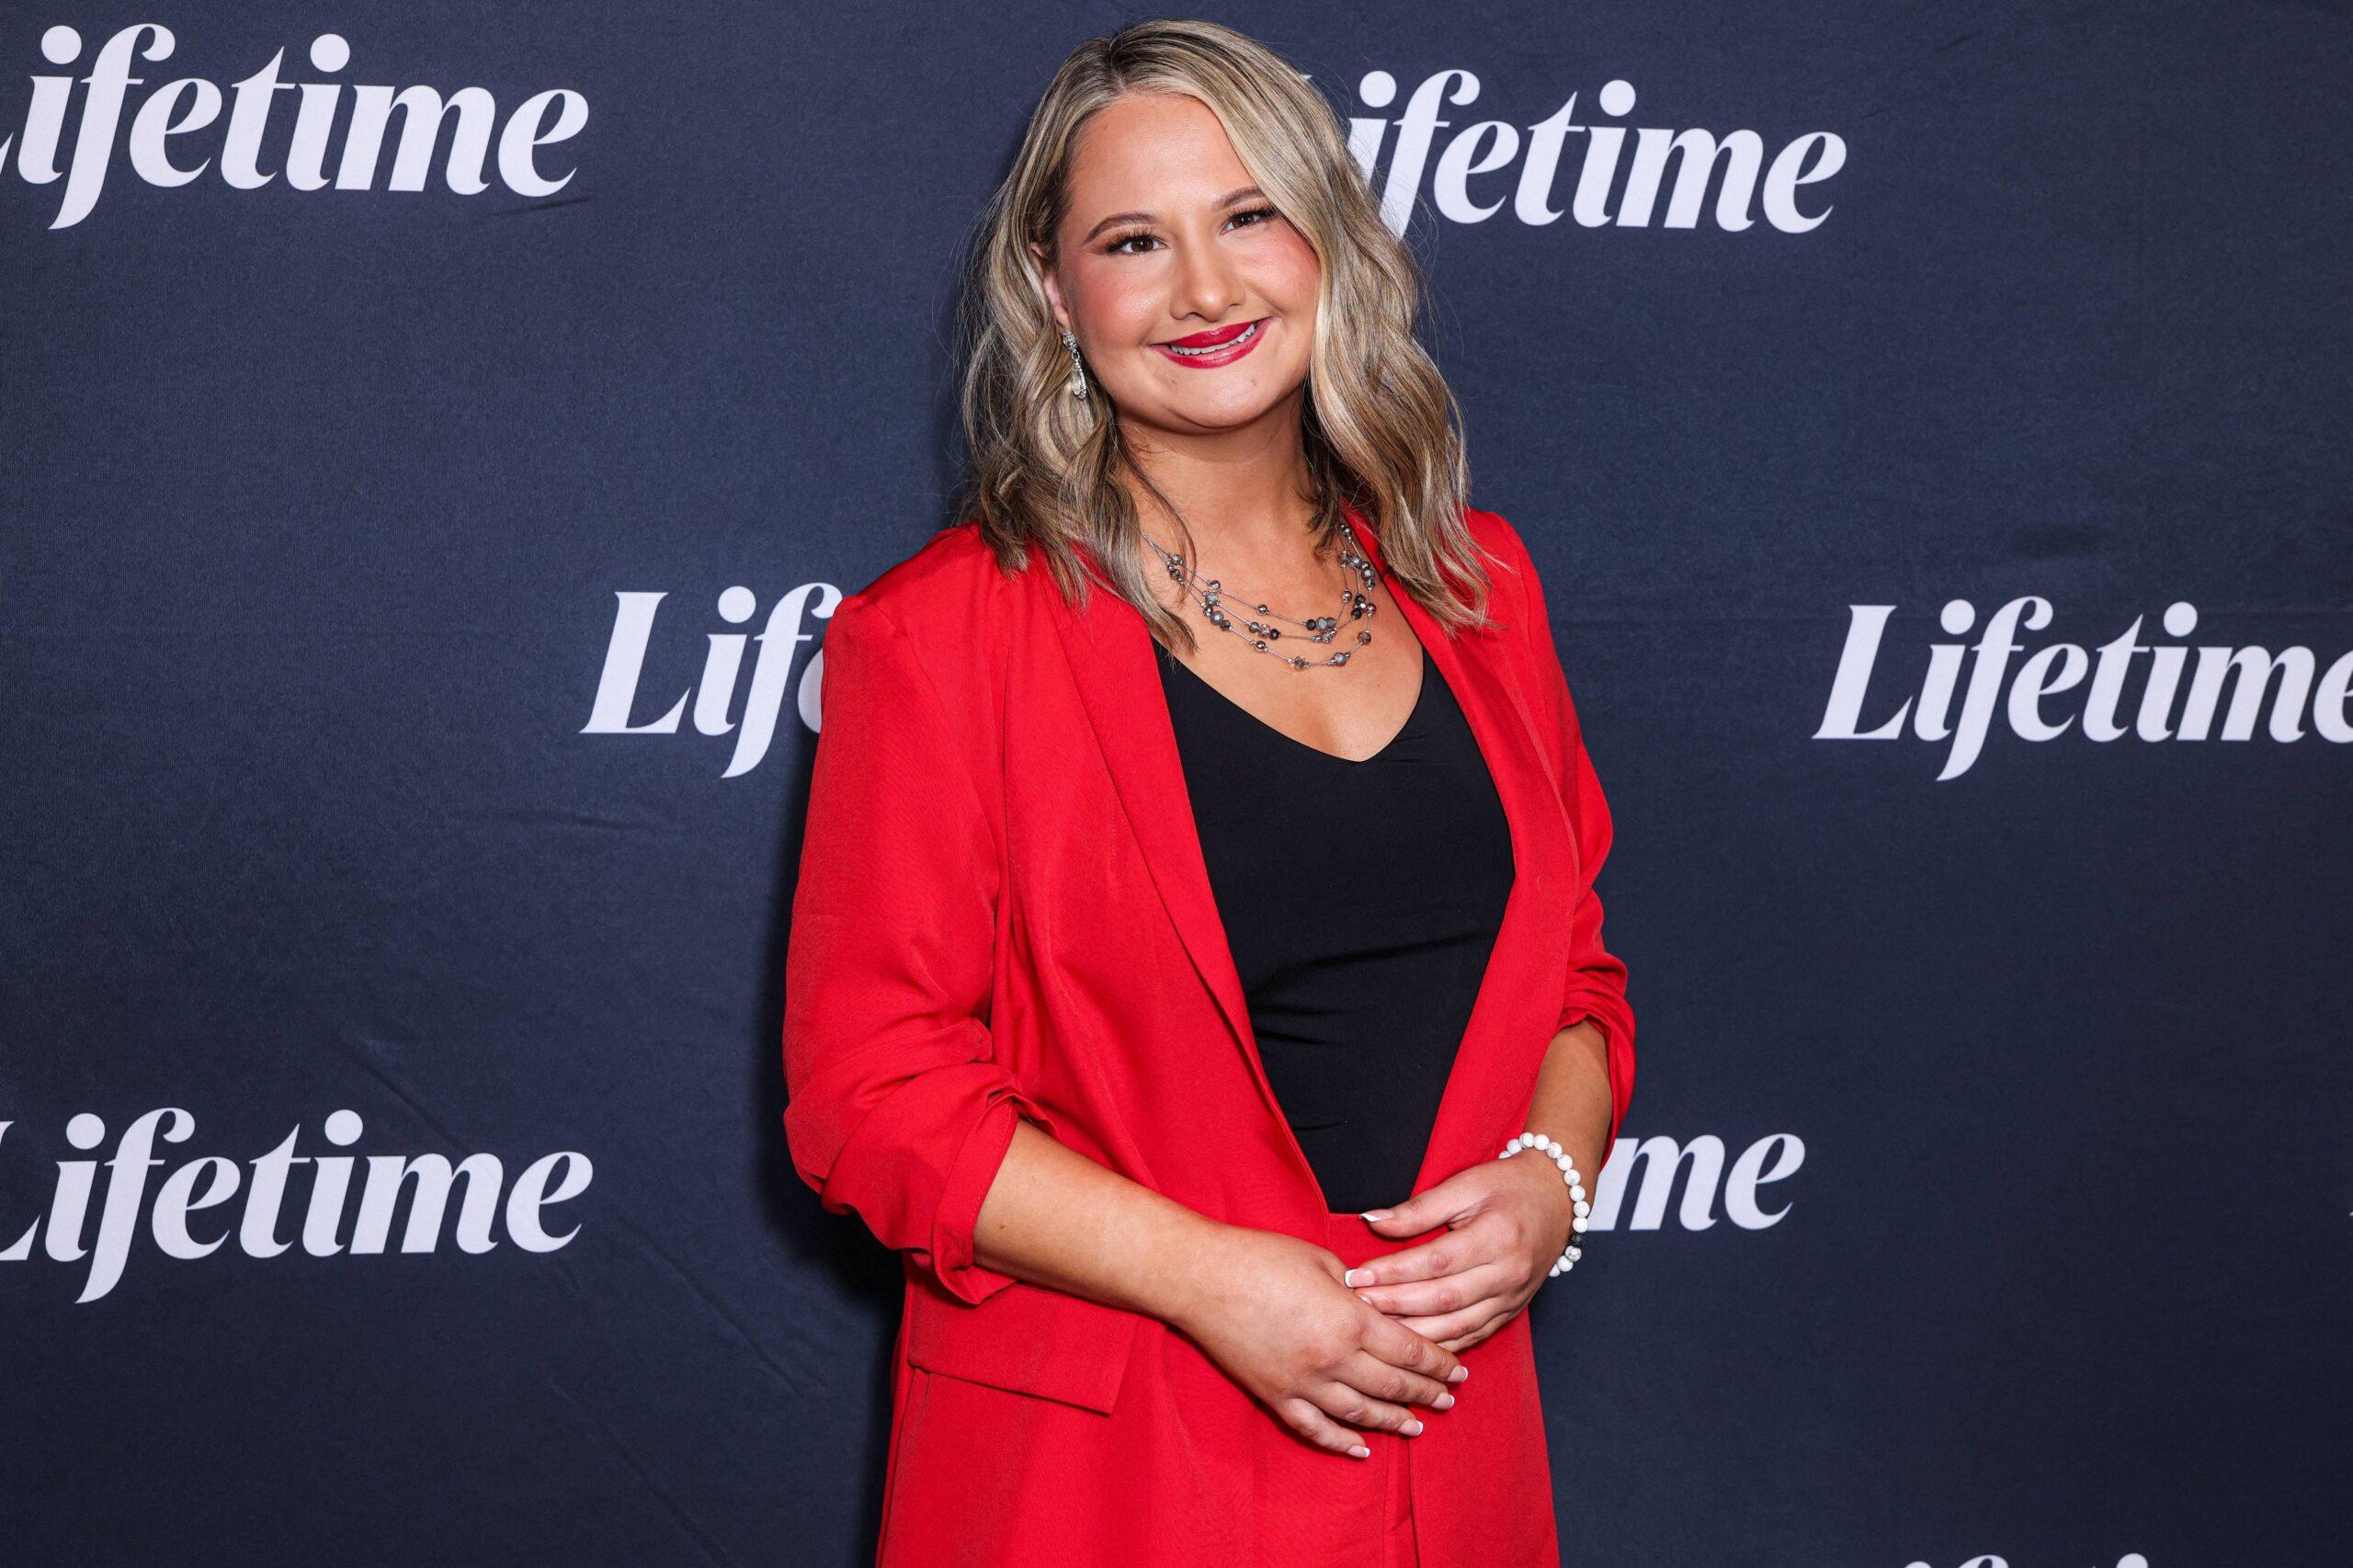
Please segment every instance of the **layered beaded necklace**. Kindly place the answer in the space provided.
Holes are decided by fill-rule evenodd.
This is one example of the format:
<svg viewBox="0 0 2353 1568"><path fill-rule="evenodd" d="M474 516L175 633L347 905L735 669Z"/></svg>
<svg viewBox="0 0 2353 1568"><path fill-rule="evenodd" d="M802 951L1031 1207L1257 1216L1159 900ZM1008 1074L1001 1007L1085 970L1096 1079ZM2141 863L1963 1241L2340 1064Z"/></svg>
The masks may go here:
<svg viewBox="0 0 2353 1568"><path fill-rule="evenodd" d="M1320 660L1284 652L1269 645L1285 636L1278 621L1299 628L1307 642L1329 645L1340 631L1343 616L1326 615L1300 619L1271 611L1267 603L1253 604L1238 628L1225 608L1224 591L1219 580L1200 578L1179 556L1163 548L1145 535L1146 543L1160 555L1168 573L1199 604L1205 618L1222 630L1244 638L1254 647L1300 670L1324 665L1346 665L1355 651L1373 639L1370 629L1358 629L1354 647L1341 649ZM1375 585L1378 574L1370 561L1354 546L1354 531L1344 522L1346 540L1338 548L1338 561L1368 590ZM1355 585L1344 585L1340 591L1347 619L1353 622L1377 613L1378 604Z"/></svg>

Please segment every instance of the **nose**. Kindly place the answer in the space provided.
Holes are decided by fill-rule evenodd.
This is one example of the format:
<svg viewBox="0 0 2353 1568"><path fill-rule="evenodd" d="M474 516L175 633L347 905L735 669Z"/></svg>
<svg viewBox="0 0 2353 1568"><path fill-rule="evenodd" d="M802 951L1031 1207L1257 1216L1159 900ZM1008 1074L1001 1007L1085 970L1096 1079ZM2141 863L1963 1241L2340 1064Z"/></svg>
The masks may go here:
<svg viewBox="0 0 2353 1568"><path fill-rule="evenodd" d="M1229 257L1214 243L1204 245L1186 245L1178 257L1172 308L1178 316L1199 316L1212 324L1221 323L1246 296Z"/></svg>

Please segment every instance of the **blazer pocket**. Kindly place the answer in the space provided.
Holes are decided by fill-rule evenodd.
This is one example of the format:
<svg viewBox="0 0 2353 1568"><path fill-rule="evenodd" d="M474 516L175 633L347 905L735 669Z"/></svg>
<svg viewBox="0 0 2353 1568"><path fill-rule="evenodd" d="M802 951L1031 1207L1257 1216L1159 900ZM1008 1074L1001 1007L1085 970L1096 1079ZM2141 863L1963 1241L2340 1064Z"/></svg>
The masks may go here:
<svg viewBox="0 0 2353 1568"><path fill-rule="evenodd" d="M1114 1407L1141 1327L1155 1319L1017 1279L975 1305L919 1285L908 1297L905 1355L919 1369L1109 1415Z"/></svg>

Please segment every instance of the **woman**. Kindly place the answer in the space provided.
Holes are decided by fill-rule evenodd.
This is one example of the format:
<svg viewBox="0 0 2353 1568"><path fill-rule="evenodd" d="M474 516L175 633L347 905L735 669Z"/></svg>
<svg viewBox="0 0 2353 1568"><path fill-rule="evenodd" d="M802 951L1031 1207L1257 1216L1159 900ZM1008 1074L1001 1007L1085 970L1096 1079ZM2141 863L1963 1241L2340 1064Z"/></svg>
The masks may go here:
<svg viewBox="0 0 2353 1568"><path fill-rule="evenodd" d="M907 1260L880 1562L1517 1565L1558 1562L1551 1482L1524 1305L1580 1251L1584 1187L1611 1145L1633 1081L1633 1021L1591 886L1611 836L1526 549L1502 517L1467 507L1452 399L1412 335L1419 284L1321 98L1263 47L1211 23L1156 21L1086 42L1054 77L988 217L965 405L974 473L970 515L838 606L825 637L821 724L787 963L785 1125L796 1168L835 1212L855 1212Z"/></svg>

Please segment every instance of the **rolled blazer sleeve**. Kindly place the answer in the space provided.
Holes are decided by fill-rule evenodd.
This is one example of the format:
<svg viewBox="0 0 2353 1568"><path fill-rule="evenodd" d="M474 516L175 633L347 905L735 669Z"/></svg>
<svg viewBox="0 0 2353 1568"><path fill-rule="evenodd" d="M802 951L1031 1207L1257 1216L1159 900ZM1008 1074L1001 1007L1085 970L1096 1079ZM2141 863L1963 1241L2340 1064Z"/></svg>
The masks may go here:
<svg viewBox="0 0 2353 1568"><path fill-rule="evenodd" d="M1635 1068L1635 1017L1627 998L1627 966L1605 947L1602 935L1603 903L1592 887L1613 842L1612 818L1586 748L1550 623L1542 585L1523 541L1506 522L1503 530L1516 558L1523 600L1522 618L1534 672L1540 728L1579 852L1580 870L1566 936L1570 952L1566 983L1555 1031L1589 1017L1605 1036L1612 1109L1603 1158L1613 1149L1631 1097Z"/></svg>
<svg viewBox="0 0 2353 1568"><path fill-rule="evenodd" d="M1052 1130L1052 1121L993 1059L988 1015L1001 857L969 759L959 751L946 707L904 631L872 602L852 594L836 609L824 641L820 730L788 939L782 1051L789 1099L782 1118L794 1167L833 1213L856 1212L881 1242L912 1256L951 1296L977 1305L1015 1280L973 1262L973 1227L1022 1114Z"/></svg>

